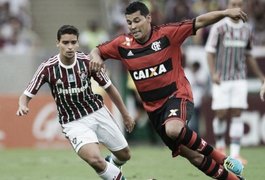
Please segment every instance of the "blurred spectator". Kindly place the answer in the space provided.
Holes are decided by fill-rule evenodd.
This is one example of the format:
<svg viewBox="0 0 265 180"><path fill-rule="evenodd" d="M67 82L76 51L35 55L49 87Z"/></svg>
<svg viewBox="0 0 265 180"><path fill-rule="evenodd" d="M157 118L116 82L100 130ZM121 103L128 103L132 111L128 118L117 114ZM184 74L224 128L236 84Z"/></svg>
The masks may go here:
<svg viewBox="0 0 265 180"><path fill-rule="evenodd" d="M194 17L194 15L190 8L189 1L177 0L168 0L165 5L165 23L176 22L177 20L177 22Z"/></svg>
<svg viewBox="0 0 265 180"><path fill-rule="evenodd" d="M252 12L253 28L254 35L253 44L256 46L265 46L265 13L264 15L265 7L265 1L263 0L253 0L255 1L251 1L250 10Z"/></svg>
<svg viewBox="0 0 265 180"><path fill-rule="evenodd" d="M97 45L106 41L109 40L109 37L106 31L102 29L97 21L88 21L87 24L87 29L86 29L82 32L81 32L79 40L80 42L81 47L83 51L88 52L93 48L97 46Z"/></svg>
<svg viewBox="0 0 265 180"><path fill-rule="evenodd" d="M157 25L162 24L164 21L164 17L162 13L161 12L161 1L151 0L143 0L142 2L146 4L150 11L152 18L152 24Z"/></svg>
<svg viewBox="0 0 265 180"><path fill-rule="evenodd" d="M9 53L23 54L34 48L38 47L37 44L39 42L36 34L31 29L31 23L30 4L28 0L0 0L0 48L2 52Z"/></svg>
<svg viewBox="0 0 265 180"><path fill-rule="evenodd" d="M188 124L191 129L195 131L199 134L199 128L201 112L201 106L204 95L207 93L208 79L208 78L202 70L201 65L197 60L190 65L185 68L185 73L191 85L192 91L193 91L194 101L194 112L192 117Z"/></svg>
<svg viewBox="0 0 265 180"><path fill-rule="evenodd" d="M22 22L16 17L10 17L6 23L2 26L0 33L4 41L4 43L2 47L2 51L6 53L11 53L22 54L30 50L32 47L36 47L37 38L36 35L29 30L23 26Z"/></svg>

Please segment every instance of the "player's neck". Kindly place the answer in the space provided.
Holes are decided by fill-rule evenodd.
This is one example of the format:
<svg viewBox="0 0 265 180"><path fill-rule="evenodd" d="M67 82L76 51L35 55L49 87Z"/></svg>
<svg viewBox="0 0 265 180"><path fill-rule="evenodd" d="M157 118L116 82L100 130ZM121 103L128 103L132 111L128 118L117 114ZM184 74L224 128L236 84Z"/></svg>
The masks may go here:
<svg viewBox="0 0 265 180"><path fill-rule="evenodd" d="M64 56L59 55L61 56L60 57L61 63L67 66L71 65L75 62L75 58L74 57L72 58L68 58Z"/></svg>

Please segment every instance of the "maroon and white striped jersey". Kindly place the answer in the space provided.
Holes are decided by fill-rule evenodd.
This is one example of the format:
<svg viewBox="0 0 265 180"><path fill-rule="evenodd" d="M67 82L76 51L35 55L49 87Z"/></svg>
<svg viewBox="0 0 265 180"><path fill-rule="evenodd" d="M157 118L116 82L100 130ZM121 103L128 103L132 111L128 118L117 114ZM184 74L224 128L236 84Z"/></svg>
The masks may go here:
<svg viewBox="0 0 265 180"><path fill-rule="evenodd" d="M217 72L220 73L221 80L233 80L246 79L247 72L246 65L246 55L251 53L252 45L252 34L251 30L250 25L241 21L238 23L234 23L231 19L227 17L218 22L212 26L205 48L207 52L212 53L216 53L216 64L215 64Z"/></svg>
<svg viewBox="0 0 265 180"><path fill-rule="evenodd" d="M92 74L90 74L88 69L90 60L88 56L81 52L76 52L75 58L75 62L71 65L67 66L62 63L58 54L50 58L42 63L37 70L28 86L24 92L25 95L29 97L34 97L37 93L40 88L44 83L48 83L51 90L51 92L56 103L60 121L61 125L71 121L76 120L93 112L99 109L103 106L103 100L101 96L92 92L91 83L90 81L92 76L99 85L105 89L111 85L111 81L107 75L103 72Z"/></svg>

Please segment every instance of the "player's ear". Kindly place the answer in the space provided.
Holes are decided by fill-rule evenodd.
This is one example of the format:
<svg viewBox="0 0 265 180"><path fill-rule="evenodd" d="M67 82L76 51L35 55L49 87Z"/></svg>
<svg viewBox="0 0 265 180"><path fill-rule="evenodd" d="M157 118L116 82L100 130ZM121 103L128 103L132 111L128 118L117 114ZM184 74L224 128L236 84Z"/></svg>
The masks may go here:
<svg viewBox="0 0 265 180"><path fill-rule="evenodd" d="M56 40L56 46L59 47L59 42L60 41Z"/></svg>
<svg viewBox="0 0 265 180"><path fill-rule="evenodd" d="M152 20L152 18L150 14L149 13L146 17L147 20L150 24Z"/></svg>

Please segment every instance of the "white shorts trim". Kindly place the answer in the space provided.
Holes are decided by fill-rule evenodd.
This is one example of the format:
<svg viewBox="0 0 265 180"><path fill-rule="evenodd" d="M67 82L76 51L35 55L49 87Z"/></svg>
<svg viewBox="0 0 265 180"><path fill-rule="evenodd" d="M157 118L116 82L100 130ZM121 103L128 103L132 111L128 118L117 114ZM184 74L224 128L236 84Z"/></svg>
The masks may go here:
<svg viewBox="0 0 265 180"><path fill-rule="evenodd" d="M237 108L244 109L248 108L247 98L248 90L247 85L247 81L245 80L233 80L229 81L222 81L220 85L214 84L213 83L212 96L212 109L215 110L226 109L233 108Z"/></svg>
<svg viewBox="0 0 265 180"><path fill-rule="evenodd" d="M87 116L81 118L81 119L67 123L62 125L63 131L70 142L75 151L78 152L81 147L86 144L91 143L101 143L105 145L109 150L114 151L118 151L128 146L128 144L125 138L109 112L105 106Z"/></svg>

